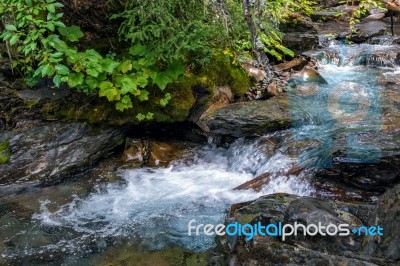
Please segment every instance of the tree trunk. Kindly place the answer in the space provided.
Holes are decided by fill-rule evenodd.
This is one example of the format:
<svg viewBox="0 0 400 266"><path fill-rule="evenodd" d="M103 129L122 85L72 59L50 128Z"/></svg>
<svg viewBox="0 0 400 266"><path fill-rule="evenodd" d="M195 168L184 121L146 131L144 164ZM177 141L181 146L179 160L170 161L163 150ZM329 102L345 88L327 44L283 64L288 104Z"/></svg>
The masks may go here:
<svg viewBox="0 0 400 266"><path fill-rule="evenodd" d="M267 77L269 80L270 76L270 70L269 61L263 48L265 48L264 47L261 41L259 40L256 26L254 22L253 15L251 12L250 7L249 0L243 0L242 2L243 14L251 34L251 40L253 49L256 54L257 58L259 62L263 67L267 74Z"/></svg>

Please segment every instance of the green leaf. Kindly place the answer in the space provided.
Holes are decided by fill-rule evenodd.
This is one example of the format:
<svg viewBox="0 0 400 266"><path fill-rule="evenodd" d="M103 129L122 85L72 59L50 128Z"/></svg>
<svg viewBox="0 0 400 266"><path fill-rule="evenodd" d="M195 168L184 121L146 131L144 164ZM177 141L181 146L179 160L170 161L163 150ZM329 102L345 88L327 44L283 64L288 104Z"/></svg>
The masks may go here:
<svg viewBox="0 0 400 266"><path fill-rule="evenodd" d="M10 24L6 24L5 27L6 30L11 31L17 31L17 29L14 25Z"/></svg>
<svg viewBox="0 0 400 266"><path fill-rule="evenodd" d="M19 35L13 35L10 40L10 45L12 46L16 44L19 40Z"/></svg>
<svg viewBox="0 0 400 266"><path fill-rule="evenodd" d="M146 114L146 119L148 120L152 120L154 115L153 113L149 112Z"/></svg>
<svg viewBox="0 0 400 266"><path fill-rule="evenodd" d="M63 56L65 54L61 52L55 52L57 53L53 53L51 56L54 58L59 58Z"/></svg>
<svg viewBox="0 0 400 266"><path fill-rule="evenodd" d="M133 107L132 102L129 96L127 95L125 95L122 99L121 101L116 104L116 109L120 111L125 111L123 110L131 108Z"/></svg>
<svg viewBox="0 0 400 266"><path fill-rule="evenodd" d="M1 38L5 41L6 40L10 39L13 35L13 34L7 31L5 31L0 37Z"/></svg>
<svg viewBox="0 0 400 266"><path fill-rule="evenodd" d="M61 79L60 74L59 76L58 74L54 76L53 81L53 83L57 86L55 87L59 87L61 83Z"/></svg>
<svg viewBox="0 0 400 266"><path fill-rule="evenodd" d="M137 44L133 46L129 49L129 54L135 56L140 56L145 55L146 51L147 51L146 47L140 44Z"/></svg>
<svg viewBox="0 0 400 266"><path fill-rule="evenodd" d="M60 64L59 65L55 65L57 66L55 67L58 74L61 75L66 75L70 72L69 68L64 65Z"/></svg>
<svg viewBox="0 0 400 266"><path fill-rule="evenodd" d="M82 85L84 80L84 75L81 73L69 73L68 76L68 85L72 88L79 86L77 85Z"/></svg>
<svg viewBox="0 0 400 266"><path fill-rule="evenodd" d="M89 69L91 68L87 69L86 68L86 73L89 75L94 77L98 77L99 73L97 70L93 69Z"/></svg>
<svg viewBox="0 0 400 266"><path fill-rule="evenodd" d="M59 33L63 36L67 38L69 41L73 42L77 41L84 36L83 32L81 31L80 27L76 26L72 26L68 27L62 27L58 28Z"/></svg>
<svg viewBox="0 0 400 266"><path fill-rule="evenodd" d="M135 93L137 90L137 86L132 77L128 76L125 76L119 80L120 85L122 94L126 94L130 93L135 94Z"/></svg>
<svg viewBox="0 0 400 266"><path fill-rule="evenodd" d="M52 4L50 4L46 6L49 12L55 13L55 6Z"/></svg>
<svg viewBox="0 0 400 266"><path fill-rule="evenodd" d="M163 99L160 99L160 105L164 107L165 106L166 106L171 98L171 97L170 93L166 93Z"/></svg>
<svg viewBox="0 0 400 266"><path fill-rule="evenodd" d="M50 31L54 31L55 29L55 25L53 23L49 23L48 22L47 27Z"/></svg>
<svg viewBox="0 0 400 266"><path fill-rule="evenodd" d="M174 62L170 64L169 65L167 70L167 74L174 80L178 79L179 76L184 74L185 73L185 69L184 65L178 62Z"/></svg>
<svg viewBox="0 0 400 266"><path fill-rule="evenodd" d="M104 81L99 84L100 91L99 89L99 96L102 97L107 97L108 101L113 101L117 99L119 95L118 90L112 85L114 84L108 81Z"/></svg>
<svg viewBox="0 0 400 266"><path fill-rule="evenodd" d="M137 113L139 114L135 117L140 121L141 121L145 119L146 117L146 116L140 113Z"/></svg>
<svg viewBox="0 0 400 266"><path fill-rule="evenodd" d="M118 70L121 72L125 74L126 73L131 70L132 70L132 65L130 60L127 60L123 62L119 65Z"/></svg>
<svg viewBox="0 0 400 266"><path fill-rule="evenodd" d="M97 87L98 83L97 79L93 77L87 77L85 81L85 82L91 90L93 90Z"/></svg>
<svg viewBox="0 0 400 266"><path fill-rule="evenodd" d="M89 49L85 51L85 54L88 60L94 62L96 62L97 64L98 61L103 59L103 58L96 50L92 49Z"/></svg>
<svg viewBox="0 0 400 266"><path fill-rule="evenodd" d="M140 96L139 94L138 98L140 101L144 101L148 100L148 98L149 92L145 90L140 90Z"/></svg>
<svg viewBox="0 0 400 266"><path fill-rule="evenodd" d="M120 63L112 59L108 58L107 58L102 61L102 65L101 65L104 71L111 74L119 65Z"/></svg>
<svg viewBox="0 0 400 266"><path fill-rule="evenodd" d="M147 86L148 84L148 76L143 73L139 72L137 73L136 73L134 77L135 81L136 82L138 86L143 88Z"/></svg>
<svg viewBox="0 0 400 266"><path fill-rule="evenodd" d="M165 72L161 72L153 79L153 83L157 85L161 90L164 90L166 87L171 81L171 77Z"/></svg>
<svg viewBox="0 0 400 266"><path fill-rule="evenodd" d="M49 64L48 64L44 66L42 70L42 77L43 77L47 76L48 77L52 76L55 72L55 70L53 66Z"/></svg>

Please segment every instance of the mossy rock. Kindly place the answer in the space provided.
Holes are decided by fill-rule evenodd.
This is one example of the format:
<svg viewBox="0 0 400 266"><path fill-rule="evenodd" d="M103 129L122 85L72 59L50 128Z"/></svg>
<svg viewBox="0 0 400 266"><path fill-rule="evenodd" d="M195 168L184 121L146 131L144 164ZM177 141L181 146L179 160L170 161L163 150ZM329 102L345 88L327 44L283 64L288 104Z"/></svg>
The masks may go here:
<svg viewBox="0 0 400 266"><path fill-rule="evenodd" d="M217 87L224 86L229 86L236 97L240 97L244 95L248 90L251 86L251 79L245 71L231 56L223 54L214 55L209 65L204 68L198 75L200 83L198 84L210 89L211 90Z"/></svg>
<svg viewBox="0 0 400 266"><path fill-rule="evenodd" d="M42 106L41 111L45 118L50 120L57 119L61 119L69 121L86 121L90 123L95 123L106 122L112 125L137 124L142 123L136 117L138 113L144 113L151 112L155 115L151 122L164 122L169 123L185 121L189 115L190 110L195 101L195 99L192 93L191 87L178 84L172 84L164 91L171 94L172 99L168 105L163 108L160 104L160 100L164 97L164 93L157 89L149 89L151 95L149 101L141 102L136 99L132 99L133 104L133 108L126 110L122 112L115 110L115 103L106 101L107 99L98 97L96 94L86 96L81 93L76 92L70 97L57 102L50 102Z"/></svg>
<svg viewBox="0 0 400 266"><path fill-rule="evenodd" d="M113 125L134 124L139 124L143 122L138 121L136 117L138 113L145 114L149 112L153 113L153 120L144 122L157 123L171 123L182 122L188 120L191 111L196 101L193 91L194 86L199 86L203 87L208 91L209 97L203 100L202 104L207 105L207 101L211 98L214 93L215 88L222 86L229 86L236 97L238 98L244 95L251 86L250 78L240 65L234 62L231 56L222 54L214 57L209 64L201 69L185 75L182 79L168 85L166 89L162 91L156 87L148 87L147 89L150 93L148 101L140 102L137 98L132 99L133 107L122 112L115 110L115 103L109 102L104 98L99 98L96 93L85 97L82 93L76 92L70 97L61 100L57 102L50 102L45 104L41 109L42 114L48 119L62 119L70 121L85 121L92 123L106 122ZM164 98L165 93L171 93L171 101L164 107L160 105L160 100Z"/></svg>
<svg viewBox="0 0 400 266"><path fill-rule="evenodd" d="M8 141L3 141L5 142L0 143L0 164L4 164L8 163L9 159L10 159L11 153Z"/></svg>

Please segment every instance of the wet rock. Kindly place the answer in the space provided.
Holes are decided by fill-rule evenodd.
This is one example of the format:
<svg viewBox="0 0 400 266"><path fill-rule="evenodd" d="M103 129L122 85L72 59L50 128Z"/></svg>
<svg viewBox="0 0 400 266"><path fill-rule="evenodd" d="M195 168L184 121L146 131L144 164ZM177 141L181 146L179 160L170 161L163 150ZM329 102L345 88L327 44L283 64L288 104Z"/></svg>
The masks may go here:
<svg viewBox="0 0 400 266"><path fill-rule="evenodd" d="M302 70L304 66L305 66L309 63L308 62L304 57L298 57L294 59L293 60L276 65L273 68L274 71L287 71L292 69L298 71Z"/></svg>
<svg viewBox="0 0 400 266"><path fill-rule="evenodd" d="M100 266L117 266L130 265L153 266L191 265L205 266L208 265L220 265L218 264L210 264L212 253L196 253L178 248L170 248L154 251L142 251L136 246L119 244L117 246L110 248L99 257L94 264Z"/></svg>
<svg viewBox="0 0 400 266"><path fill-rule="evenodd" d="M12 64L9 59L4 57L0 57L0 73L9 76L13 74L12 68ZM1 50L1 46L0 48Z"/></svg>
<svg viewBox="0 0 400 266"><path fill-rule="evenodd" d="M300 94L305 95L311 95L315 94L317 89L318 85L323 84L327 84L327 81L320 75L318 71L310 67L306 66L299 72L292 75L291 78L286 82L290 85L288 86L294 87L296 91Z"/></svg>
<svg viewBox="0 0 400 266"><path fill-rule="evenodd" d="M304 67L302 71L299 74L299 75L303 80L304 81L310 83L327 84L327 82L319 73L319 72L314 69L310 67Z"/></svg>
<svg viewBox="0 0 400 266"><path fill-rule="evenodd" d="M321 20L326 21L328 20L333 21L337 20L341 17L339 15L343 14L336 11L318 11L313 14L312 13L312 17L313 21L317 21Z"/></svg>
<svg viewBox="0 0 400 266"><path fill-rule="evenodd" d="M277 96L279 93L277 88L277 84L276 81L274 81L270 83L267 88L266 93L267 91L267 96L270 97Z"/></svg>
<svg viewBox="0 0 400 266"><path fill-rule="evenodd" d="M187 147L181 143L180 145L177 143L167 143L155 141L151 141L149 145L150 153L149 152L148 166L159 166L164 167L168 166L173 162L183 158L187 150Z"/></svg>
<svg viewBox="0 0 400 266"><path fill-rule="evenodd" d="M349 148L345 138L337 138L334 143L333 148L334 152L333 164L331 169L320 169L316 171L316 176L340 182L368 191L378 191L382 192L400 182L400 154L399 150L400 144L400 140L398 136L398 131L390 132L381 132L358 134L356 138L358 141L356 148L365 147L362 151L362 158L364 163L357 163L356 158L352 158L347 152ZM368 163L369 159L377 161ZM358 159L361 157L358 154Z"/></svg>
<svg viewBox="0 0 400 266"><path fill-rule="evenodd" d="M290 19L288 23L282 24L280 26L280 30L285 34L282 40L284 46L298 53L304 52L305 51L310 50L317 46L319 41L318 32L316 25L309 19L299 15L295 16L291 19Z"/></svg>
<svg viewBox="0 0 400 266"><path fill-rule="evenodd" d="M288 110L288 98L282 94L264 101L241 102L230 104L207 113L200 118L197 124L204 132L215 134L228 135L237 137L248 136L254 136L263 134L270 131L287 128L290 123L290 118Z"/></svg>
<svg viewBox="0 0 400 266"><path fill-rule="evenodd" d="M20 92L19 92L18 96L22 99L26 101L35 101L37 102L43 99L47 99L55 101L59 100L68 96L71 94L71 90L69 88L63 87L58 88L54 87L55 88L46 88L30 89L26 89Z"/></svg>
<svg viewBox="0 0 400 266"><path fill-rule="evenodd" d="M400 185L397 186L389 190L381 196L373 214L370 219L370 223L378 224L385 229L383 236L375 236L367 239L367 242L364 249L364 254L371 256L375 256L394 260L400 263L400 237L399 233L400 223Z"/></svg>
<svg viewBox="0 0 400 266"><path fill-rule="evenodd" d="M360 24L356 26L357 33L351 36L350 40L356 43L360 43L365 42L374 37L384 35L384 34L387 29L387 24L381 21L367 21L367 22Z"/></svg>
<svg viewBox="0 0 400 266"><path fill-rule="evenodd" d="M175 142L166 142L151 140L147 140L135 139L130 141L129 146L124 150L123 154L120 159L122 162L124 167L140 167L144 166L157 167L166 167L179 160L189 157L190 148L194 146L189 143Z"/></svg>
<svg viewBox="0 0 400 266"><path fill-rule="evenodd" d="M311 184L315 188L316 192L312 196L319 198L323 198L331 200L339 201L352 202L359 202L372 203L376 204L378 198L381 194L381 192L371 191L367 191L359 189L350 188L345 184L336 182L336 180L326 178L318 177L313 177ZM368 219L364 219L358 215L355 216L359 217L364 223L368 223Z"/></svg>
<svg viewBox="0 0 400 266"><path fill-rule="evenodd" d="M272 177L271 173L266 172L260 175L255 178L244 183L233 189L238 190L243 190L252 189L257 192L258 192L271 181L271 177ZM295 165L291 168L285 171L275 173L276 176L280 176L285 175L283 176L295 175L299 174L303 169L300 167Z"/></svg>
<svg viewBox="0 0 400 266"><path fill-rule="evenodd" d="M223 87L218 87L214 89L212 95L211 95L202 88L198 88L196 98L196 102L191 111L189 121L195 122L199 120L203 116L217 109L227 105L234 101L234 96L230 88L226 86L221 86Z"/></svg>
<svg viewBox="0 0 400 266"><path fill-rule="evenodd" d="M338 5L339 4L339 0L316 0L318 1L314 1L323 7L325 8L334 7Z"/></svg>
<svg viewBox="0 0 400 266"><path fill-rule="evenodd" d="M88 166L107 154L111 150L120 144L123 139L123 132L115 128L103 127L97 128L84 123L54 123L49 125L30 128L12 131L7 131L0 133L0 143L8 143L11 155L7 163L0 165L0 184L4 185L11 184L44 185L56 183L63 177L72 172Z"/></svg>
<svg viewBox="0 0 400 266"><path fill-rule="evenodd" d="M254 67L254 63L252 62L247 62L241 66L246 70L246 71L249 75L250 76L254 77L257 81L261 81L265 79L266 75L266 73L264 70Z"/></svg>
<svg viewBox="0 0 400 266"><path fill-rule="evenodd" d="M365 20L369 21L374 20L380 20L384 18L385 17L385 13L375 13L377 14L373 14L366 17Z"/></svg>
<svg viewBox="0 0 400 266"><path fill-rule="evenodd" d="M369 14L372 15L378 14L381 13L387 13L388 11L387 9L383 8L372 8L368 10Z"/></svg>
<svg viewBox="0 0 400 266"><path fill-rule="evenodd" d="M123 165L128 165L131 167L138 167L142 166L145 162L145 159L147 156L148 151L146 143L145 144L143 140L138 139L134 139L129 141L128 147L124 150L122 155L121 157L121 161L125 164Z"/></svg>
<svg viewBox="0 0 400 266"><path fill-rule="evenodd" d="M368 43L371 44L385 45L389 46L394 45L399 45L400 43L400 37L396 36L387 35L385 36L379 36L371 38Z"/></svg>
<svg viewBox="0 0 400 266"><path fill-rule="evenodd" d="M304 236L301 228L296 236L291 236L282 241L279 236L257 236L250 240L246 240L244 236L237 236L227 237L228 248L230 252L228 260L236 265L266 265L265 261L270 265L381 265L396 265L392 260L357 254L363 249L362 244L367 237L354 234L346 236L330 236L326 235ZM338 225L343 223L350 224L349 228L357 227L364 224L355 214L365 217L370 215L372 209L371 205L327 201L327 200L291 195L282 193L265 196L253 201L231 206L231 214L228 223L255 224L259 222L263 225L283 223L288 224L301 223L305 225L321 223L322 227L332 224Z"/></svg>
<svg viewBox="0 0 400 266"><path fill-rule="evenodd" d="M344 5L340 5L332 8L332 10L337 11L343 13L350 13L354 10L357 10L361 8L358 6L346 5L346 4Z"/></svg>
<svg viewBox="0 0 400 266"><path fill-rule="evenodd" d="M400 2L397 0L382 0L383 2L384 4L385 2L385 7L389 10L393 11L400 12Z"/></svg>

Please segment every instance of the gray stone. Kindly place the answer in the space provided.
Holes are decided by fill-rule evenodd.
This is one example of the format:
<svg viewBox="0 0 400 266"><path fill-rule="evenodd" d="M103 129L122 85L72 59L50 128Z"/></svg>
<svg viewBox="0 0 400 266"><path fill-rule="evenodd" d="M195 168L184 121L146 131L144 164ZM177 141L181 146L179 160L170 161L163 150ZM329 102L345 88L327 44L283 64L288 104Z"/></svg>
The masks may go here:
<svg viewBox="0 0 400 266"><path fill-rule="evenodd" d="M373 14L366 17L365 20L380 20L384 18L385 17L385 13L375 13L377 14Z"/></svg>
<svg viewBox="0 0 400 266"><path fill-rule="evenodd" d="M376 256L391 259L400 262L400 236L399 232L400 226L400 185L397 185L396 187L388 191L380 197L379 201L371 218L370 219L370 224L379 224L383 229L383 236L378 235L368 238L364 251L364 254L371 256Z"/></svg>
<svg viewBox="0 0 400 266"><path fill-rule="evenodd" d="M0 164L0 184L3 185L44 185L56 183L67 174L88 166L96 161L108 153L112 149L119 145L123 139L123 133L120 129L102 127L98 128L89 125L85 123L55 123L48 125L12 131L7 131L0 133L0 143L8 143L11 155L8 162L4 164Z"/></svg>
<svg viewBox="0 0 400 266"><path fill-rule="evenodd" d="M200 118L197 123L203 131L214 134L229 135L237 137L260 135L270 131L287 128L290 124L290 117L287 97L281 95L262 101L257 101L233 103L207 113Z"/></svg>

